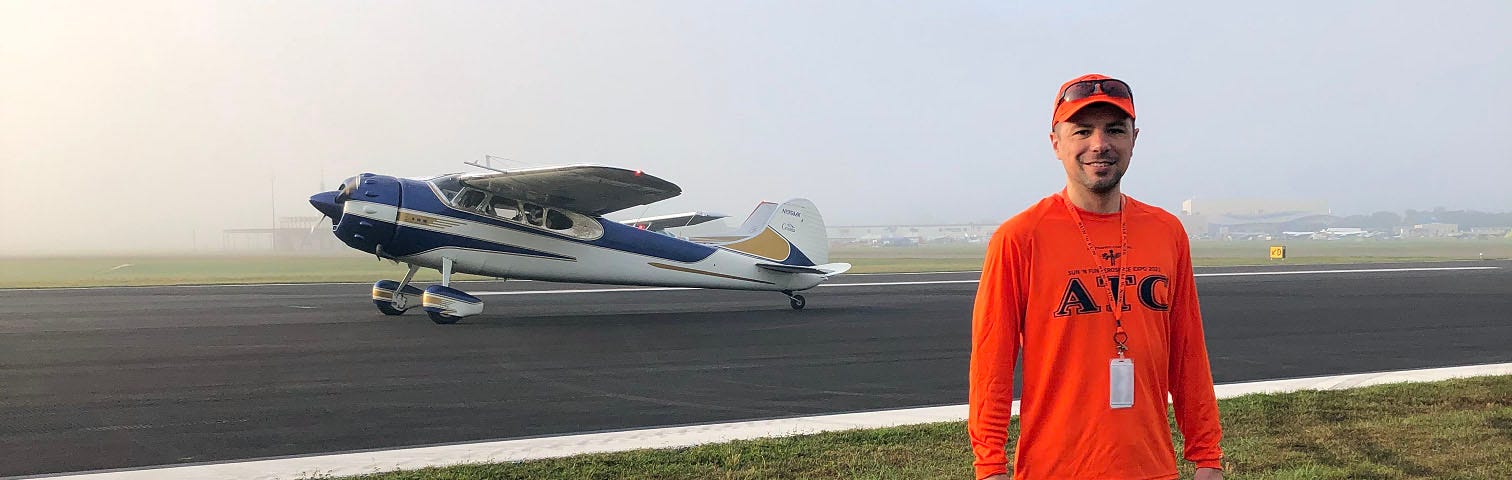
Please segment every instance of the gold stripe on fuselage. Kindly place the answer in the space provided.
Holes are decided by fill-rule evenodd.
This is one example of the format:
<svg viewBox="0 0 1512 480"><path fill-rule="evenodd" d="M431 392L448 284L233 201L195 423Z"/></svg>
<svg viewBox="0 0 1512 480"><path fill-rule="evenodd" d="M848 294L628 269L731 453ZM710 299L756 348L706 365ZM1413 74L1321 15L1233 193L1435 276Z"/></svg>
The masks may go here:
<svg viewBox="0 0 1512 480"><path fill-rule="evenodd" d="M761 233L748 239L721 246L725 248L781 262L787 259L791 253L791 245L787 240L770 227L766 227Z"/></svg>
<svg viewBox="0 0 1512 480"><path fill-rule="evenodd" d="M461 226L462 222L441 217L436 217L407 212L400 212L398 217L399 223L409 223L424 226L442 229Z"/></svg>
<svg viewBox="0 0 1512 480"><path fill-rule="evenodd" d="M723 278L773 285L773 283L760 280L747 278L695 269L666 264L655 262L649 262L648 265L658 268L682 272L698 274Z"/></svg>

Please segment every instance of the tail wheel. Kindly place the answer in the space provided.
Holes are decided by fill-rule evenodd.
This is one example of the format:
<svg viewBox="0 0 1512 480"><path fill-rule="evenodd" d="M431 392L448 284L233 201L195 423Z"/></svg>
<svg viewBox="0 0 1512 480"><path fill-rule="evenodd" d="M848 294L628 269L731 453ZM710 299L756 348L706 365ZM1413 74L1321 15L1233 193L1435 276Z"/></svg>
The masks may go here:
<svg viewBox="0 0 1512 480"><path fill-rule="evenodd" d="M791 307L795 310L802 310L806 304L806 300L803 296L798 294L793 294L790 300Z"/></svg>
<svg viewBox="0 0 1512 480"><path fill-rule="evenodd" d="M386 315L393 316L401 315L406 311L404 310L395 308L391 302L375 302L376 305L379 311Z"/></svg>
<svg viewBox="0 0 1512 480"><path fill-rule="evenodd" d="M437 324L453 324L459 321L461 317L452 316L437 312L427 312L432 321Z"/></svg>

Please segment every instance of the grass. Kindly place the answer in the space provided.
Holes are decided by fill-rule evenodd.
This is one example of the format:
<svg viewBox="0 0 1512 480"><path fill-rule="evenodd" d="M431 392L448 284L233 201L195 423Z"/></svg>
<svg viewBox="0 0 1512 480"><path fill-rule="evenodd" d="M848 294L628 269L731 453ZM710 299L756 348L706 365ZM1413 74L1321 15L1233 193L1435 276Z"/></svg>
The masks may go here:
<svg viewBox="0 0 1512 480"><path fill-rule="evenodd" d="M1219 401L1223 422L1226 478L1262 480L1319 479L1506 479L1512 471L1512 375L1423 383L1396 384L1341 391L1307 391L1283 394L1252 395ZM714 444L687 448L598 454L514 463L454 466L349 477L362 480L526 479L882 479L971 479L971 455L963 421L871 430L860 430ZM1181 462L1182 478L1190 478L1192 466ZM1016 422L1010 429L1010 444L1017 435Z"/></svg>
<svg viewBox="0 0 1512 480"><path fill-rule="evenodd" d="M293 283L330 282L371 282L381 278L400 279L406 272L406 268L400 265L361 255L317 256L184 256L145 255L60 258L0 258L0 288L163 285L184 284ZM423 269L415 277L422 281L438 281L440 276L435 270ZM459 275L453 278L464 280L488 278L468 275Z"/></svg>
<svg viewBox="0 0 1512 480"><path fill-rule="evenodd" d="M405 267L354 252L315 256L185 256L151 255L52 258L42 257L20 257L0 258L0 288L254 283L369 282L382 278L398 279L405 273ZM1287 264L1360 263L1512 258L1512 240L1364 241L1303 241L1277 242L1199 241L1193 244L1194 264L1201 266ZM854 273L876 273L978 270L986 250L983 244L902 247L838 247L831 250L831 261L852 263ZM1289 258L1279 261L1268 260L1268 245L1286 244ZM426 269L417 274L418 281L431 282L439 279L439 273ZM462 280L486 278L460 275Z"/></svg>

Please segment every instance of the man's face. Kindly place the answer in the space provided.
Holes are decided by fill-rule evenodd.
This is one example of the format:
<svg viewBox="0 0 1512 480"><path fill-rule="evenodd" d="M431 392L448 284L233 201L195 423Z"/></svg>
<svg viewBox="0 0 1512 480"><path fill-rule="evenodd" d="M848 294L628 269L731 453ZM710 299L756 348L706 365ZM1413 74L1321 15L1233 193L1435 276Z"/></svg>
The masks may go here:
<svg viewBox="0 0 1512 480"><path fill-rule="evenodd" d="M1065 168L1068 180L1098 194L1105 194L1117 187L1128 166L1138 132L1130 118L1115 106L1103 103L1086 106L1066 121L1056 124L1050 136L1053 149Z"/></svg>

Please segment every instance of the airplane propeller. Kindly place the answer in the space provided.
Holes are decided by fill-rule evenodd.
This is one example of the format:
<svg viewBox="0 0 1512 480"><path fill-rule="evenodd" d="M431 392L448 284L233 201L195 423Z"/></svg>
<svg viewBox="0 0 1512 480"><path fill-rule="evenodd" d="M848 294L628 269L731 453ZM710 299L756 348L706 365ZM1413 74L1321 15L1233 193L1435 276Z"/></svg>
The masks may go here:
<svg viewBox="0 0 1512 480"><path fill-rule="evenodd" d="M343 211L343 204L346 199L343 191L329 191L315 194L310 197L309 201L311 205L325 216L332 219L333 224L339 220Z"/></svg>
<svg viewBox="0 0 1512 480"><path fill-rule="evenodd" d="M308 202L323 215L312 226L305 238L304 242L309 242L310 238L327 218L330 218L333 230L342 215L346 189L344 185L342 191L331 191L318 193L310 197Z"/></svg>
<svg viewBox="0 0 1512 480"><path fill-rule="evenodd" d="M325 222L325 220L329 218L328 216L322 215L317 221L311 228L307 234L306 238L314 234L320 225Z"/></svg>

